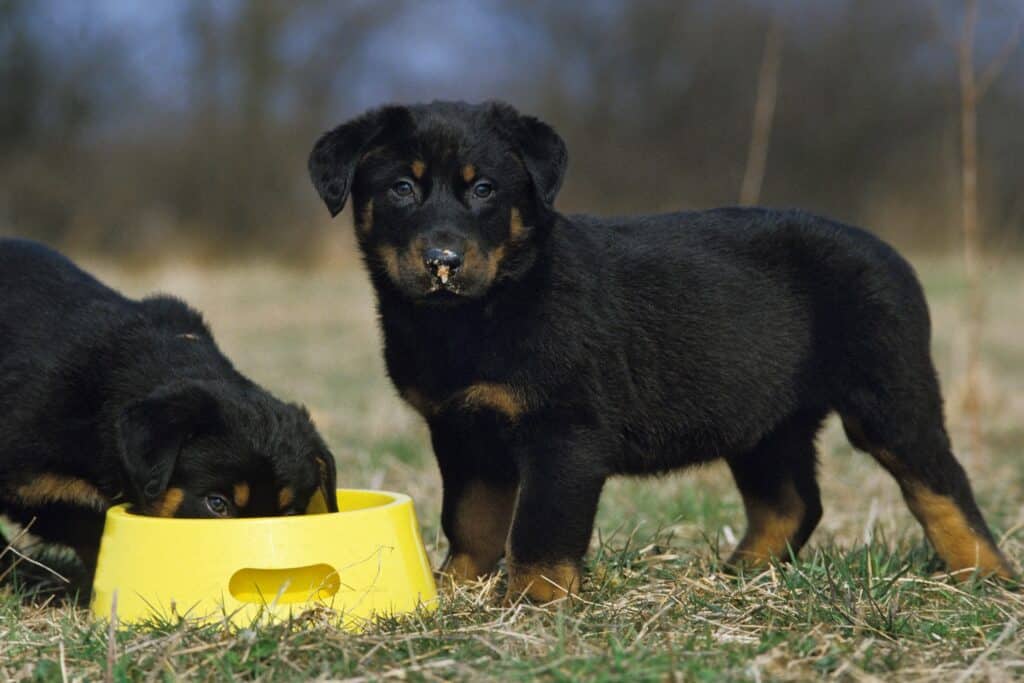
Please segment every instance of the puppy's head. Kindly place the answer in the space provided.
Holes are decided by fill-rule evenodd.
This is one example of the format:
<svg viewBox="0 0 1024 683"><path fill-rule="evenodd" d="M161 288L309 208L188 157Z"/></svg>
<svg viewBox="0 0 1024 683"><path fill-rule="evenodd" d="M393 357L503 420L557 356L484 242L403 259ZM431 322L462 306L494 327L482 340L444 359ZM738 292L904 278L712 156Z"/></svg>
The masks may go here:
<svg viewBox="0 0 1024 683"><path fill-rule="evenodd" d="M160 387L147 397L128 405L119 416L117 431L119 452L130 500L135 511L154 516L203 518L275 516L303 513L316 492L321 492L330 511L336 511L334 460L303 408L280 402L255 385L220 382L185 381Z"/></svg>
<svg viewBox="0 0 1024 683"><path fill-rule="evenodd" d="M482 298L500 281L518 278L534 263L553 211L552 206L563 179L567 161L566 145L551 127L502 103L469 104L437 102L428 105L390 106L369 112L322 135L308 159L312 181L333 216L339 213L352 194L357 236L375 283L392 288L414 302L430 305L451 304Z"/></svg>

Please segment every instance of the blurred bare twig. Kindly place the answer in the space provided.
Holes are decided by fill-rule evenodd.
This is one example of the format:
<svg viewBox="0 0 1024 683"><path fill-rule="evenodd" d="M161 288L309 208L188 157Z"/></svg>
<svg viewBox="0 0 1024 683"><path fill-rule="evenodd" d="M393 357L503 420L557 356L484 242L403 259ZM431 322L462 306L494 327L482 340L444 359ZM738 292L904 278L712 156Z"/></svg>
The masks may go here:
<svg viewBox="0 0 1024 683"><path fill-rule="evenodd" d="M959 67L961 115L963 255L968 291L968 311L966 375L966 389L963 401L969 424L971 458L979 458L983 445L981 422L980 354L983 300L982 285L980 281L980 240L977 211L977 142L976 119L977 94L973 58L974 40L977 17L977 0L965 0L965 14L959 50Z"/></svg>
<svg viewBox="0 0 1024 683"><path fill-rule="evenodd" d="M978 15L978 0L964 0L965 11L958 51L961 115L963 257L968 291L968 315L966 359L966 386L963 400L965 412L968 418L971 444L971 457L980 458L984 447L982 424L981 354L985 301L982 278L983 262L983 249L977 197L978 172L977 133L977 106L980 99L996 79L1020 41L1024 24L1024 18L1019 22L1000 51L978 77L974 62L974 48Z"/></svg>
<svg viewBox="0 0 1024 683"><path fill-rule="evenodd" d="M753 205L758 203L763 182L773 117L776 103L783 36L781 16L776 12L773 16L766 35L759 73L751 136L746 165L740 193L740 203L744 205Z"/></svg>

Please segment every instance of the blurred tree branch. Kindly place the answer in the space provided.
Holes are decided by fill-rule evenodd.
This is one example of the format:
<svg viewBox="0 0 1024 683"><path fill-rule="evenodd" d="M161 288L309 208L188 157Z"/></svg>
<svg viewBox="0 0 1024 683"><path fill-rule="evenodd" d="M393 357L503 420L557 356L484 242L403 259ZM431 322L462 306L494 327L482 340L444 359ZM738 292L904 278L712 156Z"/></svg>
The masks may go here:
<svg viewBox="0 0 1024 683"><path fill-rule="evenodd" d="M740 205L755 205L759 201L766 164L777 94L783 36L781 15L777 10L773 15L766 34L759 72L751 136L745 171L741 187Z"/></svg>
<svg viewBox="0 0 1024 683"><path fill-rule="evenodd" d="M961 116L963 258L968 291L967 298L968 317L966 359L966 385L963 404L968 418L971 444L971 458L981 458L984 447L982 413L984 400L981 382L982 351L985 299L982 278L984 255L978 205L978 155L977 108L979 101L1005 66L1020 41L1024 24L1024 17L1020 20L998 54L978 76L975 68L974 55L978 10L978 0L964 0L964 14L958 52Z"/></svg>
<svg viewBox="0 0 1024 683"><path fill-rule="evenodd" d="M1017 22L1009 37L1007 38L998 54L994 57L977 79L977 96L982 98L1006 66L1012 56L1019 46L1024 35L1024 15L1022 15Z"/></svg>
<svg viewBox="0 0 1024 683"><path fill-rule="evenodd" d="M112 12L57 0L0 0L0 229L110 255L180 253L243 259L255 254L297 259L337 226L323 219L302 171L310 143L324 129L376 103L437 97L505 99L555 125L568 141L573 159L559 208L607 213L665 211L771 199L866 225L904 248L961 248L962 137L959 104L950 107L948 68L959 47L960 25L951 31L952 9L964 0L863 0L828 3L793 3L786 0L638 0L576 4L505 0L468 5L456 11L407 0L260 0L220 3L193 0L153 5L153 12ZM979 111L979 231L984 239L1024 236L1020 205L1024 61L1002 37L1015 24L1015 0L988 0L981 8L1007 7L1006 22L984 21L977 26L976 98L986 97ZM946 32L957 48L941 47L929 30L930 7Z"/></svg>

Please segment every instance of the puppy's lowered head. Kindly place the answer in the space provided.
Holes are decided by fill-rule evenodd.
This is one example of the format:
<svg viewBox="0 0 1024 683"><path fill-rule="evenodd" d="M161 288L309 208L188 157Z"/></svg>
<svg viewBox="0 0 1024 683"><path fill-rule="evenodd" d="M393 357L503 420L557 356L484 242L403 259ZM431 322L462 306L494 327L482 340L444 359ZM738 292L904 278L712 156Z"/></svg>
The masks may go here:
<svg viewBox="0 0 1024 683"><path fill-rule="evenodd" d="M169 382L121 408L115 420L116 441L127 497L135 511L152 516L205 518L277 516L303 513L316 492L322 493L329 511L336 511L334 459L317 432L305 408L282 402L252 383L229 380L188 380Z"/></svg>
<svg viewBox="0 0 1024 683"><path fill-rule="evenodd" d="M316 143L308 161L311 180L333 216L341 211L351 193L359 244L375 284L419 305L456 305L483 298L504 281L520 278L535 262L553 215L553 202L562 183L567 163L566 145L552 128L535 118L521 115L508 104L492 102L475 105L453 102L435 102L427 105L387 106L366 113L324 134Z"/></svg>

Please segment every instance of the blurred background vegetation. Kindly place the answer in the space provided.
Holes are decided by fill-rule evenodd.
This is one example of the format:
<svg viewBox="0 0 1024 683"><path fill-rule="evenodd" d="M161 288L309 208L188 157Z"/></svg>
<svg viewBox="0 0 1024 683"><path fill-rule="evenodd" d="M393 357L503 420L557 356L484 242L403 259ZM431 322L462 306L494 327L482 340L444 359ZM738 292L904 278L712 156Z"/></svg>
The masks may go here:
<svg viewBox="0 0 1024 683"><path fill-rule="evenodd" d="M305 156L318 133L371 106L390 101L502 98L553 123L568 141L572 161L559 208L607 213L675 210L737 203L747 168L759 79L774 34L776 102L769 120L764 178L753 196L763 205L803 207L874 229L904 248L941 250L958 246L960 236L960 106L957 75L957 41L963 10L960 0L599 0L565 3L483 0L426 3L398 0L153 1L0 0L0 233L31 236L75 252L149 260L185 254L191 258L303 260L323 252L324 239L344 230L330 224L305 176ZM1006 62L978 107L980 220L990 249L1017 249L1024 239L1024 50L998 55L1024 10L1020 0L986 0L979 11L976 44L977 63Z"/></svg>

